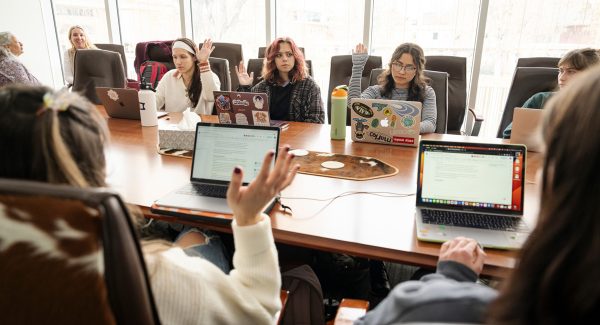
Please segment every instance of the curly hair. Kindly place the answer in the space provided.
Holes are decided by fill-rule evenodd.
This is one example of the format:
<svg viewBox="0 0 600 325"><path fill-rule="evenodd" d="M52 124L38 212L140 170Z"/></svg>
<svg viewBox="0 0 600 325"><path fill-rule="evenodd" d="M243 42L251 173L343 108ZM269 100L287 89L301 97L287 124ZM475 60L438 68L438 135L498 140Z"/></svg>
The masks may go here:
<svg viewBox="0 0 600 325"><path fill-rule="evenodd" d="M393 90L395 87L395 82L391 73L392 63L400 59L401 56L406 53L411 55L417 69L414 77L410 82L408 90L408 100L424 102L425 88L429 82L429 78L425 77L424 74L425 65L426 61L423 50L419 45L412 43L403 43L396 48L386 69L382 72L378 78L378 84L382 87L381 92L382 97L386 98L390 98Z"/></svg>
<svg viewBox="0 0 600 325"><path fill-rule="evenodd" d="M295 61L294 67L292 69L289 73L290 79L293 83L307 78L308 73L304 56L302 52L291 38L287 37L279 37L272 42L267 48L265 52L265 57L263 65L262 75L263 79L271 83L275 83L281 79L278 72L275 61L276 56L280 49L281 43L286 43L290 45Z"/></svg>

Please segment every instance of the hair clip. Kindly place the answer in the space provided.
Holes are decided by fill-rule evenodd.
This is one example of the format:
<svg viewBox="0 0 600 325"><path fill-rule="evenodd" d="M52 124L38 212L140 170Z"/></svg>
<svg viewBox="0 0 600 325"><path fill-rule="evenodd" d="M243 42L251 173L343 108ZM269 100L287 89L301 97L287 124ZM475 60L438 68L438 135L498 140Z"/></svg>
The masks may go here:
<svg viewBox="0 0 600 325"><path fill-rule="evenodd" d="M61 91L54 94L50 92L45 93L43 97L43 103L41 107L37 110L36 115L41 115L46 111L50 109L57 111L66 111L70 104L68 98L70 96L64 96L64 91Z"/></svg>

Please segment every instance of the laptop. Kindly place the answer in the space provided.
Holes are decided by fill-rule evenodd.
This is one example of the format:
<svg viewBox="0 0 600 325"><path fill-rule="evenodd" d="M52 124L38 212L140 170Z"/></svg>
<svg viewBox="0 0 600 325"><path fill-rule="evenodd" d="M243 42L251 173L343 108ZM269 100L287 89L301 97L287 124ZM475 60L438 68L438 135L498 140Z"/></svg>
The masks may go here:
<svg viewBox="0 0 600 325"><path fill-rule="evenodd" d="M459 236L469 237L477 240L482 246L504 249L516 249L521 247L530 232L522 219L525 184L526 148L522 145L466 143L422 140L419 145L416 203L416 216L417 238L423 241L444 242Z"/></svg>
<svg viewBox="0 0 600 325"><path fill-rule="evenodd" d="M96 87L96 93L107 113L111 118L132 119L140 120L140 105L137 89L123 88ZM161 117L168 114L165 112L157 112L157 117Z"/></svg>
<svg viewBox="0 0 600 325"><path fill-rule="evenodd" d="M288 121L271 120L269 116L269 104L267 94L263 93L240 92L234 91L214 91L215 106L216 114L218 115L220 123L225 124L255 125L260 126L274 126L284 128L288 126Z"/></svg>
<svg viewBox="0 0 600 325"><path fill-rule="evenodd" d="M539 152L543 150L543 143L539 129L542 119L543 110L518 107L514 109L512 127L510 142L514 144L522 144L526 145L528 151Z"/></svg>
<svg viewBox="0 0 600 325"><path fill-rule="evenodd" d="M362 142L409 146L416 147L420 138L420 122L422 103L418 102L408 101L377 99L351 99L351 136L353 141L358 142Z"/></svg>
<svg viewBox="0 0 600 325"><path fill-rule="evenodd" d="M231 210L226 201L226 193L234 167L242 166L244 174L243 184L247 185L257 176L260 170L266 153L270 150L275 150L276 156L278 151L280 129L276 127L210 123L198 122L196 129L194 147L191 170L190 183L170 193L164 197L154 202L151 211L159 213L166 212L197 211L232 214ZM273 204L267 206L267 212ZM193 213L180 213L184 214L195 214Z"/></svg>

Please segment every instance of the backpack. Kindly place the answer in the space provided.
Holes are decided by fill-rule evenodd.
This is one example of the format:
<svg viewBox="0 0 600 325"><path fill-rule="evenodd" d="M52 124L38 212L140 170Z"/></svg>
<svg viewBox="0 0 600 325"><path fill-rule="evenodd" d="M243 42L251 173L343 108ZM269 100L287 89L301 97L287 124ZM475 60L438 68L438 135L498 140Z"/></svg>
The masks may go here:
<svg viewBox="0 0 600 325"><path fill-rule="evenodd" d="M160 62L154 61L145 61L140 68L140 74L141 80L148 84L151 88L155 90L160 80L168 70L165 64Z"/></svg>
<svg viewBox="0 0 600 325"><path fill-rule="evenodd" d="M325 324L325 320L323 300L323 295L320 283L316 275L309 265L303 265L282 273L282 288L289 291L288 299L281 320L280 324L298 324L302 325L317 324Z"/></svg>

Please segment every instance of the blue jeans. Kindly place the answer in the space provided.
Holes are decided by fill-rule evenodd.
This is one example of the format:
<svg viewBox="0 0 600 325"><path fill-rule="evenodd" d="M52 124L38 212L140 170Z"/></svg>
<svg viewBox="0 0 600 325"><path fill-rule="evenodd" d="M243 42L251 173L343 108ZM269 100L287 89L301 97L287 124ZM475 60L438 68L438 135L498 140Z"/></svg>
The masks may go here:
<svg viewBox="0 0 600 325"><path fill-rule="evenodd" d="M177 237L175 241L179 240L184 235L191 231L198 232L204 235L206 243L190 246L184 249L184 251L188 256L204 258L220 268L224 273L229 274L231 268L225 247L217 233L209 230L201 230L197 228L188 226L185 226Z"/></svg>

